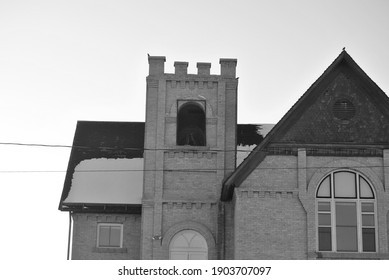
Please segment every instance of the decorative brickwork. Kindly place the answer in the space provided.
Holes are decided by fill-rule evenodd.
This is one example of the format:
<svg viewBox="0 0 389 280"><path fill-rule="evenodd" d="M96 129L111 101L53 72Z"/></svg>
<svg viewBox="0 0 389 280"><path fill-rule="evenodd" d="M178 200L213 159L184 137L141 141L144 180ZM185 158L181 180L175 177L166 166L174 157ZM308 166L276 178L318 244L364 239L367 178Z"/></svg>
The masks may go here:
<svg viewBox="0 0 389 280"><path fill-rule="evenodd" d="M346 72L340 72L328 85L320 94L313 104L306 108L297 121L284 133L280 133L273 141L276 142L311 143L336 143L365 144L383 144L389 142L389 121L375 104L374 100L370 98L367 90L360 86L355 76ZM353 103L353 117L348 119L340 119L334 115L333 109L339 100L343 100L345 97Z"/></svg>

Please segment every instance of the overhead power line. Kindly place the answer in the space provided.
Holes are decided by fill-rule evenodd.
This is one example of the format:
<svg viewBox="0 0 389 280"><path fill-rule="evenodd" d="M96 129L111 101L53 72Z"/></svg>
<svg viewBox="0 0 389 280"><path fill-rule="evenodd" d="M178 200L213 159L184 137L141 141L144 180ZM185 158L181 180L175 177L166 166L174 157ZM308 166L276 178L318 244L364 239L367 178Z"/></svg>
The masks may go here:
<svg viewBox="0 0 389 280"><path fill-rule="evenodd" d="M74 147L70 145L66 145L48 144L42 144L26 143L8 142L0 142L0 145L18 146L36 147L40 147L57 148L72 148ZM80 148L82 148L81 146Z"/></svg>
<svg viewBox="0 0 389 280"><path fill-rule="evenodd" d="M20 146L31 147L60 148L93 149L104 151L110 150L115 151L119 150L154 151L161 151L180 152L240 152L249 154L253 150L239 150L241 149L234 150L212 149L191 149L187 147L180 149L180 147L159 149L150 149L127 147L111 147L101 146L99 147L67 145L55 144L28 143L10 142L0 142L0 145ZM111 170L77 170L73 172L148 172L207 172L228 171L232 171L236 169L168 169L161 170L153 169L148 170L138 169L123 169ZM0 173L63 173L68 172L65 170L0 170ZM372 150L376 151L382 148L360 147L337 147L334 149L339 149L343 151L367 151ZM286 170L297 169L297 167L261 167L262 170ZM312 149L313 150L333 150L335 147L329 147L322 146L318 147L310 147L306 150ZM389 167L383 165L370 165L363 168L376 168ZM306 169L312 169L323 168L323 166L315 166L311 167L306 167ZM359 166L346 166L343 168L362 168ZM269 149L265 149L262 151L274 151L274 146Z"/></svg>
<svg viewBox="0 0 389 280"><path fill-rule="evenodd" d="M220 171L232 171L236 169L215 169L217 168L211 169L191 169L186 169L127 169L107 169L85 170L74 170L73 173L106 173L119 172L117 173L124 172L202 172L200 173L208 172L208 173ZM68 170L0 170L0 173L66 173ZM388 165L375 165L361 166L351 166L337 167L337 169L351 169L356 168L360 169L369 168L382 168L389 167ZM296 167L261 167L260 170L294 170L298 171L297 165ZM313 169L328 168L328 166L314 166L310 167L300 168L302 169Z"/></svg>
<svg viewBox="0 0 389 280"><path fill-rule="evenodd" d="M88 149L94 149L104 151L110 150L115 151L120 150L143 151L172 151L175 149L169 148L149 148L119 147L97 146L84 146L72 145L50 144L29 143L7 142L0 142L0 145L18 146L33 147L57 148L65 148ZM211 152L222 152L235 151L237 150L217 149L203 149L205 150L191 149L186 147L184 151L188 151ZM244 152L249 152L252 150L238 150Z"/></svg>
<svg viewBox="0 0 389 280"><path fill-rule="evenodd" d="M245 152L250 153L253 149L248 150L244 149L206 149L190 148L190 146L179 146L171 148L156 148L122 147L96 146L85 146L71 145L53 144L31 143L9 142L0 142L0 145L9 146L39 147L50 148L55 148L86 149L91 150L110 151L108 150L115 151L127 150L134 151L168 151L175 152L178 150L185 152ZM382 149L382 146L372 147L351 147L335 146L337 147L329 146L311 147L308 145L307 149L318 150L337 149L355 151L364 151ZM262 149L262 151L272 151L280 147L271 147L267 149ZM389 142L388 145L384 145L389 147ZM252 146L257 145L253 144ZM179 148L182 147L182 149Z"/></svg>

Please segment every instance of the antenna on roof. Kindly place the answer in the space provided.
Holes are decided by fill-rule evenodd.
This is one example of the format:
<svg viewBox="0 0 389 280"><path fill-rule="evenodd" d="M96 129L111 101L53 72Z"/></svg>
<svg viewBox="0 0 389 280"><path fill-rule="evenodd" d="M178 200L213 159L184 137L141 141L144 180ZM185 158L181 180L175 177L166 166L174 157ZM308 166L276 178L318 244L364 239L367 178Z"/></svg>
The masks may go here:
<svg viewBox="0 0 389 280"><path fill-rule="evenodd" d="M344 46L342 50L345 51L345 47Z"/></svg>

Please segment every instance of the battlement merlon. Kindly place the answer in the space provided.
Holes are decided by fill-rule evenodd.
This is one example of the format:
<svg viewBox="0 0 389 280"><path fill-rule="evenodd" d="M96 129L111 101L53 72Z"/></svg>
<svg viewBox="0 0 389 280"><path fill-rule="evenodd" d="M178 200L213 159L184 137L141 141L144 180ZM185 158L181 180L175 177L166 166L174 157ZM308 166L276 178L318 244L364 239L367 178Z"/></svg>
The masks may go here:
<svg viewBox="0 0 389 280"><path fill-rule="evenodd" d="M149 68L149 75L154 76L162 75L166 73L164 73L164 65L166 60L166 56L148 56ZM221 66L220 75L221 77L232 78L236 78L236 71L237 59L225 58L221 58L219 62ZM175 61L174 63L175 71L174 75L188 75L188 62ZM211 63L201 62L197 62L197 75L202 76L206 76L210 75Z"/></svg>
<svg viewBox="0 0 389 280"><path fill-rule="evenodd" d="M221 58L219 62L221 66L221 76L223 77L234 78L236 77L236 73L237 59L225 58Z"/></svg>
<svg viewBox="0 0 389 280"><path fill-rule="evenodd" d="M162 75L165 71L165 65L166 57L164 56L150 56L149 54L149 75L154 76Z"/></svg>
<svg viewBox="0 0 389 280"><path fill-rule="evenodd" d="M177 75L187 75L188 62L182 62L176 61L175 63L174 61L175 73Z"/></svg>

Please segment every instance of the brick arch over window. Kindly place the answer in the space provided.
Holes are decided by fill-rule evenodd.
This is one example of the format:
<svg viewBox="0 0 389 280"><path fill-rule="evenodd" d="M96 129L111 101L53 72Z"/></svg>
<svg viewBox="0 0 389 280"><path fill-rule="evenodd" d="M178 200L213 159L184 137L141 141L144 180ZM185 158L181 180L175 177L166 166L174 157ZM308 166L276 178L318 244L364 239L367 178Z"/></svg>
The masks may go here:
<svg viewBox="0 0 389 280"><path fill-rule="evenodd" d="M202 146L206 146L206 122L205 111L199 105L194 102L187 102L179 108L177 116L177 145Z"/></svg>
<svg viewBox="0 0 389 280"><path fill-rule="evenodd" d="M204 107L206 111L206 117L215 117L215 110L212 105L208 102L207 102ZM168 116L173 117L177 117L177 108L179 107L177 103L178 102L172 102L174 103L170 105L170 109L168 111Z"/></svg>
<svg viewBox="0 0 389 280"><path fill-rule="evenodd" d="M329 173L334 171L338 169L344 169L346 168L360 173L364 176L368 178L374 187L375 191L377 192L377 196L383 195L385 191L383 183L376 173L372 169L365 165L357 161L346 159L335 160L330 162L323 166L314 173L310 179L308 184L307 191L308 197L315 197L317 187L321 180Z"/></svg>
<svg viewBox="0 0 389 280"><path fill-rule="evenodd" d="M176 234L184 230L193 230L197 232L202 235L206 241L208 249L208 260L216 259L216 245L215 240L212 234L209 229L205 226L199 223L192 221L184 221L186 222L181 222L174 225L165 232L162 238L162 247L164 259L169 259L169 247L170 243Z"/></svg>

